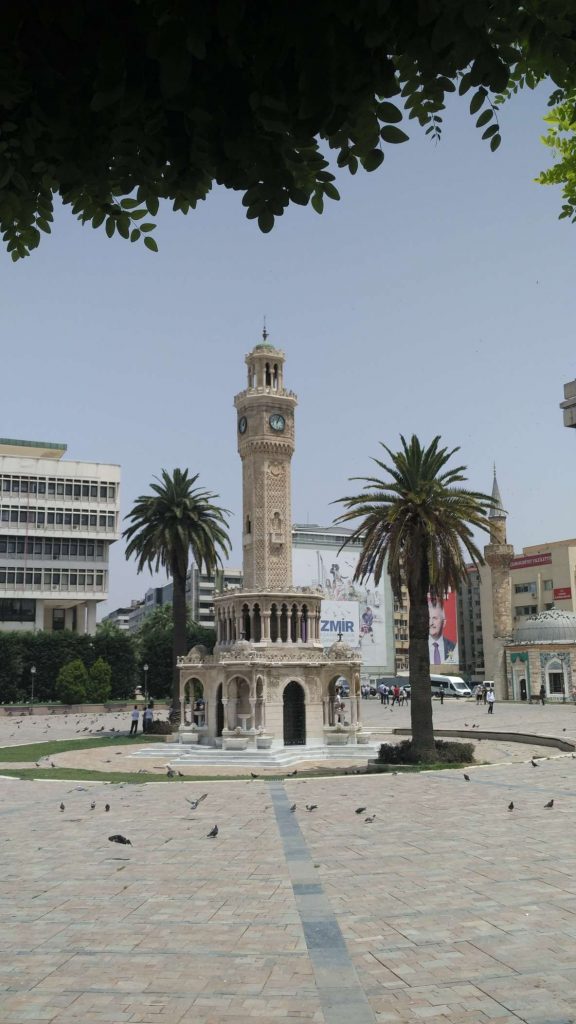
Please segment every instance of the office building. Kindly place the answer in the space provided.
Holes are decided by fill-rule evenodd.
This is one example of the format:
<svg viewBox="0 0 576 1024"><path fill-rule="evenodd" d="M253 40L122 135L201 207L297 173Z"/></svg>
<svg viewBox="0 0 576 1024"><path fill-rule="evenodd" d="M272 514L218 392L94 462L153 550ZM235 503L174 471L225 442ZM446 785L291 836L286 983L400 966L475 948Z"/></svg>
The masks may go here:
<svg viewBox="0 0 576 1024"><path fill-rule="evenodd" d="M47 442L0 439L0 630L70 630L81 633L95 633L97 604L107 599L109 586L109 547L119 536L119 504L120 470L117 465L63 460L67 445Z"/></svg>

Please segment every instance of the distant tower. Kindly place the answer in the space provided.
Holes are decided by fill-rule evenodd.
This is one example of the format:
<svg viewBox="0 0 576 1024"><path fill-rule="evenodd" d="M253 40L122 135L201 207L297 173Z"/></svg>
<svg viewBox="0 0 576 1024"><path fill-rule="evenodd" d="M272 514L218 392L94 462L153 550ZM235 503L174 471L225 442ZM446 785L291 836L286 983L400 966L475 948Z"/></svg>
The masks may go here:
<svg viewBox="0 0 576 1024"><path fill-rule="evenodd" d="M514 555L514 547L506 542L506 513L503 507L494 466L492 497L496 503L489 513L490 525L490 543L484 547L484 557L491 571L492 604L493 612L494 662L493 674L497 699L508 700L508 689L506 671L504 644L512 635L512 603L510 566Z"/></svg>
<svg viewBox="0 0 576 1024"><path fill-rule="evenodd" d="M247 388L236 396L234 401L237 412L238 450L242 461L243 481L243 560L244 588L248 590L291 590L292 583L291 461L295 446L294 415L297 399L294 393L285 389L283 379L285 354L269 343L265 328L262 341L246 356L247 372Z"/></svg>

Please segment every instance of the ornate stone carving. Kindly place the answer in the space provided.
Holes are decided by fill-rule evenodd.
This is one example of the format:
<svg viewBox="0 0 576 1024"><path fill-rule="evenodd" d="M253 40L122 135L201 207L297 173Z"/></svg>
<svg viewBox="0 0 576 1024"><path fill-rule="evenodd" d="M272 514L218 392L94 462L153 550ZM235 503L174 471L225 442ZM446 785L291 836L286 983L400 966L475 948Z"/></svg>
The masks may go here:
<svg viewBox="0 0 576 1024"><path fill-rule="evenodd" d="M331 660L338 661L361 662L361 658L360 654L343 641L335 641L326 652L326 657Z"/></svg>

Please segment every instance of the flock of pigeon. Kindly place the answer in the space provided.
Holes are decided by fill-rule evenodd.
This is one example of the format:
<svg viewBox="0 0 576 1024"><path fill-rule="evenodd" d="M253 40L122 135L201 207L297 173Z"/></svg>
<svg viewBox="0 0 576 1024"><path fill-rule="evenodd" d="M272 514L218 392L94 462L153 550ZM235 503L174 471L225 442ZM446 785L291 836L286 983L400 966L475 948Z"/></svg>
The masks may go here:
<svg viewBox="0 0 576 1024"><path fill-rule="evenodd" d="M554 800L552 797L544 806L545 809L552 809L554 806ZM540 765L534 756L530 761L533 768L539 768ZM471 777L467 773L463 773L463 777L466 782L471 782ZM508 810L513 811L515 807L514 803L512 800L508 805ZM576 754L572 753L572 759L576 759Z"/></svg>

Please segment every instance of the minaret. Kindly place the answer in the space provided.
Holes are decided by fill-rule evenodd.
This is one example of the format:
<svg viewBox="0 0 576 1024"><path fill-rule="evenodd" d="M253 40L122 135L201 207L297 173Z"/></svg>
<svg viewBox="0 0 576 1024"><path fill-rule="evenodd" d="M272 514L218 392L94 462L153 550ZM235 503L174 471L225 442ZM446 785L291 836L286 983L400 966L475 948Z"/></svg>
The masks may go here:
<svg viewBox="0 0 576 1024"><path fill-rule="evenodd" d="M484 547L484 558L491 571L493 623L494 657L493 673L496 696L498 700L508 700L508 695L504 644L512 635L512 603L510 566L514 555L514 547L506 542L506 513L503 507L496 475L496 466L494 472L492 495L494 505L489 512L490 528L490 543Z"/></svg>
<svg viewBox="0 0 576 1024"><path fill-rule="evenodd" d="M247 388L235 397L234 402L237 412L238 450L242 461L243 481L243 569L245 590L290 591L292 583L291 461L295 446L294 411L297 404L296 395L285 388L283 378L285 354L268 342L268 334L264 327L262 340L245 358L247 369Z"/></svg>

